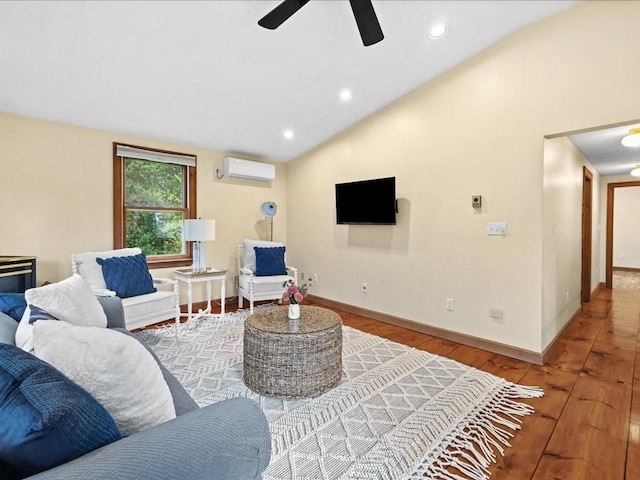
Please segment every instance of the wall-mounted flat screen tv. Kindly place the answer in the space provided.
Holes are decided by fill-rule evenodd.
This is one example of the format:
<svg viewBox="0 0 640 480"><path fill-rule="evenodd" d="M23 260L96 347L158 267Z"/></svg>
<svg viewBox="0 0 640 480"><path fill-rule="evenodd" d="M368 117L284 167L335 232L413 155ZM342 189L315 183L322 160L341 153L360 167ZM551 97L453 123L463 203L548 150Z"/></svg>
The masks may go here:
<svg viewBox="0 0 640 480"><path fill-rule="evenodd" d="M337 224L366 225L396 225L396 200L395 177L383 178L336 184L335 187Z"/></svg>

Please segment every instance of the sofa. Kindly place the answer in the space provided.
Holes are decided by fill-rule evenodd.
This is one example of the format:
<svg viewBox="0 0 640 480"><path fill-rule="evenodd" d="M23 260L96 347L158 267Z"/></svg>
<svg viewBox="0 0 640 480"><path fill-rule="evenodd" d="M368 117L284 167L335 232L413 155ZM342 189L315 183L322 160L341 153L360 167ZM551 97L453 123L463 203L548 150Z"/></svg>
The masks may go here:
<svg viewBox="0 0 640 480"><path fill-rule="evenodd" d="M145 346L158 364L169 389L175 409L175 418L158 425L121 438L59 465L27 477L31 479L84 479L136 479L140 480L175 479L236 479L240 480L259 479L270 461L271 449L271 440L267 421L261 409L254 401L244 398L233 398L200 409L174 376L161 364L151 349ZM120 299L116 297L107 297L98 299L107 317L107 328L132 336L125 328L123 308ZM0 344L13 345L18 323L13 318L0 312ZM12 472L2 462L3 440L0 436L0 479L25 478ZM15 418L1 418L2 423L12 422ZM14 347L19 355L32 355ZM0 402L5 394L0 387ZM5 350L13 347L2 346ZM0 408L0 418L4 414Z"/></svg>

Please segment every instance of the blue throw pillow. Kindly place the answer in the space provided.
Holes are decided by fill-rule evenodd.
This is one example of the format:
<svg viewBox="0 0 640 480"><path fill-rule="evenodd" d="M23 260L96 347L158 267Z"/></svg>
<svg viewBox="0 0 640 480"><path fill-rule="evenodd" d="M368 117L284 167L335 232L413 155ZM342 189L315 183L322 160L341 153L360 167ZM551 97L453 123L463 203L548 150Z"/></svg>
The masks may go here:
<svg viewBox="0 0 640 480"><path fill-rule="evenodd" d="M287 271L284 258L285 253L285 249L284 245L279 247L254 247L256 260L256 276L286 275Z"/></svg>
<svg viewBox="0 0 640 480"><path fill-rule="evenodd" d="M122 438L111 415L87 392L46 362L12 345L0 344L0 432L0 463L10 476L24 477L52 468L105 445Z"/></svg>
<svg viewBox="0 0 640 480"><path fill-rule="evenodd" d="M28 324L32 325L39 320L51 320L58 321L60 320L45 310L32 304L29 304L29 319Z"/></svg>
<svg viewBox="0 0 640 480"><path fill-rule="evenodd" d="M108 289L114 291L119 298L126 298L155 292L157 290L153 285L153 281L146 262L146 258L144 254L139 254L132 256L127 256L104 258L97 258L96 260L101 266L105 283Z"/></svg>
<svg viewBox="0 0 640 480"><path fill-rule="evenodd" d="M24 293L2 293L0 296L0 311L8 315L19 322L27 306Z"/></svg>

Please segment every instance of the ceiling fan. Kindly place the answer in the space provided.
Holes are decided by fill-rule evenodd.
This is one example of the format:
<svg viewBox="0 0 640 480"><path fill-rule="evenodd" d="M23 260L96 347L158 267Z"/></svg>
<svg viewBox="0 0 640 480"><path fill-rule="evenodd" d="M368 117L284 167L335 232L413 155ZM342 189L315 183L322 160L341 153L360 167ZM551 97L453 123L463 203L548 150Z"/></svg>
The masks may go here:
<svg viewBox="0 0 640 480"><path fill-rule="evenodd" d="M349 0L354 15L364 46L369 46L381 41L384 37L374 9L371 0ZM279 5L258 21L259 26L269 29L276 29L306 4L310 0L284 0Z"/></svg>

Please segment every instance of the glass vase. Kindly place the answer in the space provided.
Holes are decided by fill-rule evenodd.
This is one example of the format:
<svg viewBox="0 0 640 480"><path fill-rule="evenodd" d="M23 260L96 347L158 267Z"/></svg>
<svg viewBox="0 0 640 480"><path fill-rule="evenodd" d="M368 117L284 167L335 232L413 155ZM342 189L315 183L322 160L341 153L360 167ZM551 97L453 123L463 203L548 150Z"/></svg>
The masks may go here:
<svg viewBox="0 0 640 480"><path fill-rule="evenodd" d="M297 304L290 303L288 309L288 318L291 319L299 319L300 317L300 306L301 305Z"/></svg>

